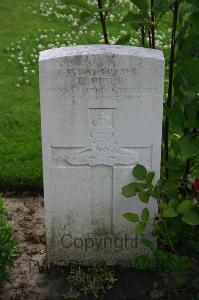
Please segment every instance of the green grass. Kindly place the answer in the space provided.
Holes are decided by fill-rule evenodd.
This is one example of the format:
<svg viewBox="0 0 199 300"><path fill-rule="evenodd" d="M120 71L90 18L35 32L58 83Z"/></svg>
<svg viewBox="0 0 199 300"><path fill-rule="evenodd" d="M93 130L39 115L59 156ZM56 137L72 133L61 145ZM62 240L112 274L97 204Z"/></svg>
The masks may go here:
<svg viewBox="0 0 199 300"><path fill-rule="evenodd" d="M41 0L1 0L0 5L0 77L0 189L4 189L15 186L42 186L41 132L40 125L39 95L38 76L38 57L33 63L29 57L33 53L33 49L37 49L35 55L39 52L37 46L40 44L44 45L44 49L49 48L48 43L53 43L57 40L59 40L58 44L64 43L68 45L72 44L74 41L78 44L84 44L99 43L100 39L101 30L98 25L94 25L88 30L80 28L85 33L77 35L79 27L74 27L71 20L58 19L54 16L46 17L42 16L39 11L39 7ZM17 58L20 50L16 49L20 44L23 51L23 59L26 63L30 63L28 73L24 75L24 70ZM120 26L118 18L109 27L110 36L117 38ZM46 41L39 38L40 34L47 34ZM135 34L134 45L139 45L139 40ZM66 34L64 37L56 38L56 34ZM45 0L45 2L53 5L54 0ZM31 70L35 70L35 74L31 74ZM91 35L89 30L94 30ZM126 30L126 28L121 28L121 30ZM11 55L16 56L11 59ZM71 14L70 10L66 13ZM55 32L51 32L52 28ZM30 82L26 83L27 79ZM8 46L10 49L6 50ZM33 13L35 9L36 13Z"/></svg>
<svg viewBox="0 0 199 300"><path fill-rule="evenodd" d="M27 2L22 0L16 1L7 0L0 3L0 26L1 30L0 59L1 66L0 71L0 121L1 126L0 139L0 179L1 185L8 183L12 184L17 183L39 181L41 180L41 157L40 134L38 85L35 79L30 86L24 86L22 90L16 87L17 78L20 76L21 71L20 67L15 63L8 63L8 56L5 50L6 46L10 46L10 42L15 42L22 37L34 31L40 24L39 20L33 20L26 10Z"/></svg>
<svg viewBox="0 0 199 300"><path fill-rule="evenodd" d="M27 8L28 5L38 5L42 1L36 0L32 1L22 0L3 0L0 4L0 62L1 66L0 71L0 122L1 126L0 135L0 178L1 186L7 185L28 184L37 183L42 181L41 137L40 132L39 90L38 83L38 72L34 75L29 75L30 85L22 84L20 88L16 86L19 77L23 75L23 68L15 61L8 62L10 54L5 51L6 47L10 47L11 43L15 44L24 37L26 37L24 52L27 51L25 55L29 55L31 49L35 47L35 38L38 34L38 29L56 28L56 30L62 32L64 27L67 25L65 21L57 22L56 20L49 22L47 19L40 16L33 16L32 11ZM37 70L37 62L35 65Z"/></svg>

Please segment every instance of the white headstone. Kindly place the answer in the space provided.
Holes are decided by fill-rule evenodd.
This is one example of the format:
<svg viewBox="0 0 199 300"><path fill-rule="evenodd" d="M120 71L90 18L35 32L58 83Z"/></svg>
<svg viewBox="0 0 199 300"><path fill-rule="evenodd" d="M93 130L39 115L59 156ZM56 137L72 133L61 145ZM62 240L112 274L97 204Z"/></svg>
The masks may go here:
<svg viewBox="0 0 199 300"><path fill-rule="evenodd" d="M124 213L133 211L139 213L145 205L138 200L124 198L121 194L122 187L132 181L132 169L138 162L155 171L158 178L160 169L164 67L164 60L162 51L126 46L91 45L93 46L73 46L43 51L40 56L40 84L43 156L44 188L47 241L49 258L52 262L66 264L73 261L85 264L103 260L110 264L116 264L121 262L130 261L135 254L145 251L137 239L134 230L134 226L123 217ZM152 199L148 205L152 217L157 208Z"/></svg>

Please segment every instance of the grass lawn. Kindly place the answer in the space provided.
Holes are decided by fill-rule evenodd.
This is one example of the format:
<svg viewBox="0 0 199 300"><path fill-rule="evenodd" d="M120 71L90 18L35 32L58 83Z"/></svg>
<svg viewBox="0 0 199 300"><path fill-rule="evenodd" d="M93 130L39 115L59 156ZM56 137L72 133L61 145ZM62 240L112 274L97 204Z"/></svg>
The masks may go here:
<svg viewBox="0 0 199 300"><path fill-rule="evenodd" d="M0 125L0 189L3 190L16 186L42 186L42 169L41 146L40 121L39 100L38 71L38 54L41 50L57 46L76 44L87 44L103 42L99 25L94 25L88 29L84 25L80 28L75 17L76 16L78 20L77 12L64 8L60 5L55 4L56 0L47 0L43 3L39 0L2 0L0 3L0 75ZM113 17L112 23L110 19L110 34L112 44L118 37L118 33L122 34L125 33L126 27L122 27L118 19ZM160 47L164 45L168 39L169 32L162 30L163 35L159 37L159 43ZM140 39L135 35L132 45L139 45Z"/></svg>

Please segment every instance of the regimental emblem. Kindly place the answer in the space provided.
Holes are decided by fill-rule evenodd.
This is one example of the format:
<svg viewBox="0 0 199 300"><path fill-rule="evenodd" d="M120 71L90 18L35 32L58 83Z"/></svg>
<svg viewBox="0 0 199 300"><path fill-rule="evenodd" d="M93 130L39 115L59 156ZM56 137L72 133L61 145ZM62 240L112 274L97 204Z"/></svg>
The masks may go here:
<svg viewBox="0 0 199 300"><path fill-rule="evenodd" d="M74 165L87 165L91 166L104 165L114 166L115 165L133 165L139 161L137 152L133 151L129 151L125 149L120 148L115 140L114 133L114 129L110 121L109 117L102 113L99 113L97 117L93 122L93 125L90 131L90 147L86 148L80 150L72 151L67 155L66 159L69 164Z"/></svg>

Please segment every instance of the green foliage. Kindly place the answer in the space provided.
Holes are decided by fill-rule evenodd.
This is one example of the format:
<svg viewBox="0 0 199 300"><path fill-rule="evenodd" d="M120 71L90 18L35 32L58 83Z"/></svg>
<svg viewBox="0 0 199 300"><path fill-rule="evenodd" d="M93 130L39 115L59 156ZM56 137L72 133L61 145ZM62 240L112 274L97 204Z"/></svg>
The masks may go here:
<svg viewBox="0 0 199 300"><path fill-rule="evenodd" d="M181 214L185 214L190 212L192 209L193 205L193 201L191 200L184 200L180 203L179 204L176 210L177 210L177 213Z"/></svg>
<svg viewBox="0 0 199 300"><path fill-rule="evenodd" d="M149 14L148 13L148 7L149 9L148 4L148 0L131 0L132 3L136 6L137 6L138 10L139 8L141 12L145 15Z"/></svg>
<svg viewBox="0 0 199 300"><path fill-rule="evenodd" d="M143 166L139 164L138 164L134 167L133 172L133 174L136 179L140 180L144 180L146 178L147 172L146 168Z"/></svg>
<svg viewBox="0 0 199 300"><path fill-rule="evenodd" d="M143 233L144 232L147 225L148 224L144 222L140 222L136 224L138 225L135 226L135 232L139 234Z"/></svg>
<svg viewBox="0 0 199 300"><path fill-rule="evenodd" d="M140 191L138 194L140 200L144 203L148 203L150 194L149 193L148 191Z"/></svg>
<svg viewBox="0 0 199 300"><path fill-rule="evenodd" d="M84 296L98 298L98 297L106 294L110 290L117 280L113 275L112 271L105 265L101 264L97 264L93 267L85 268L78 266L72 266L70 271L66 279L68 284L70 288L68 292L64 295L64 299L71 300L80 299L81 296Z"/></svg>
<svg viewBox="0 0 199 300"><path fill-rule="evenodd" d="M190 225L199 225L199 213L195 211L191 211L191 212L186 213L182 216L182 220L186 223Z"/></svg>
<svg viewBox="0 0 199 300"><path fill-rule="evenodd" d="M146 255L138 255L140 256L136 256L133 260L133 267L138 270L144 270L150 267L151 262L150 258Z"/></svg>
<svg viewBox="0 0 199 300"><path fill-rule="evenodd" d="M122 193L125 197L129 198L137 194L137 192L134 184L132 183L131 183L127 185L122 188Z"/></svg>
<svg viewBox="0 0 199 300"><path fill-rule="evenodd" d="M142 221L147 222L149 219L149 212L148 208L144 208L142 211L141 216Z"/></svg>
<svg viewBox="0 0 199 300"><path fill-rule="evenodd" d="M11 225L7 222L5 213L6 213L5 205L3 200L1 198L0 200L0 282L5 281L9 281L9 269L13 264L13 259L16 254L16 248L17 242L15 238L14 239L13 231Z"/></svg>
<svg viewBox="0 0 199 300"><path fill-rule="evenodd" d="M127 220L135 224L135 232L140 235L144 234L147 227L151 227L151 235L156 237L157 235L166 249L156 248L153 243L153 239L143 239L142 242L152 253L154 258L157 262L158 268L167 272L172 272L173 276L176 277L179 282L183 279L181 272L190 267L190 261L188 257L177 253L175 248L182 236L185 236L186 231L184 226L192 227L199 224L199 212L197 203L191 194L185 199L180 189L180 185L170 179L166 180L161 180L153 182L156 173L147 170L145 167L138 164L133 169L132 175L136 178L137 182L131 182L128 186L133 187L135 193L132 193L132 197L138 194L138 199L143 203L148 204L151 198L155 198L159 208L158 214L151 219L148 208L144 207L141 212L140 215L133 212L129 212L123 215ZM150 266L150 260L144 255L135 257L133 265L137 269L143 269ZM193 243L193 237L191 237L190 245L197 251L198 247L197 243ZM122 193L124 196L129 198L129 194ZM139 186L139 189L135 190L135 184ZM191 228L187 229L187 231L191 232Z"/></svg>
<svg viewBox="0 0 199 300"><path fill-rule="evenodd" d="M139 216L137 214L131 213L128 213L124 214L124 217L129 221L134 222L138 222L139 220Z"/></svg>
<svg viewBox="0 0 199 300"><path fill-rule="evenodd" d="M176 211L171 207L166 207L163 211L162 213L162 217L165 218L172 218L177 216L178 215Z"/></svg>
<svg viewBox="0 0 199 300"><path fill-rule="evenodd" d="M124 45L129 43L131 36L131 34L127 34L122 36L114 43L117 45Z"/></svg>

